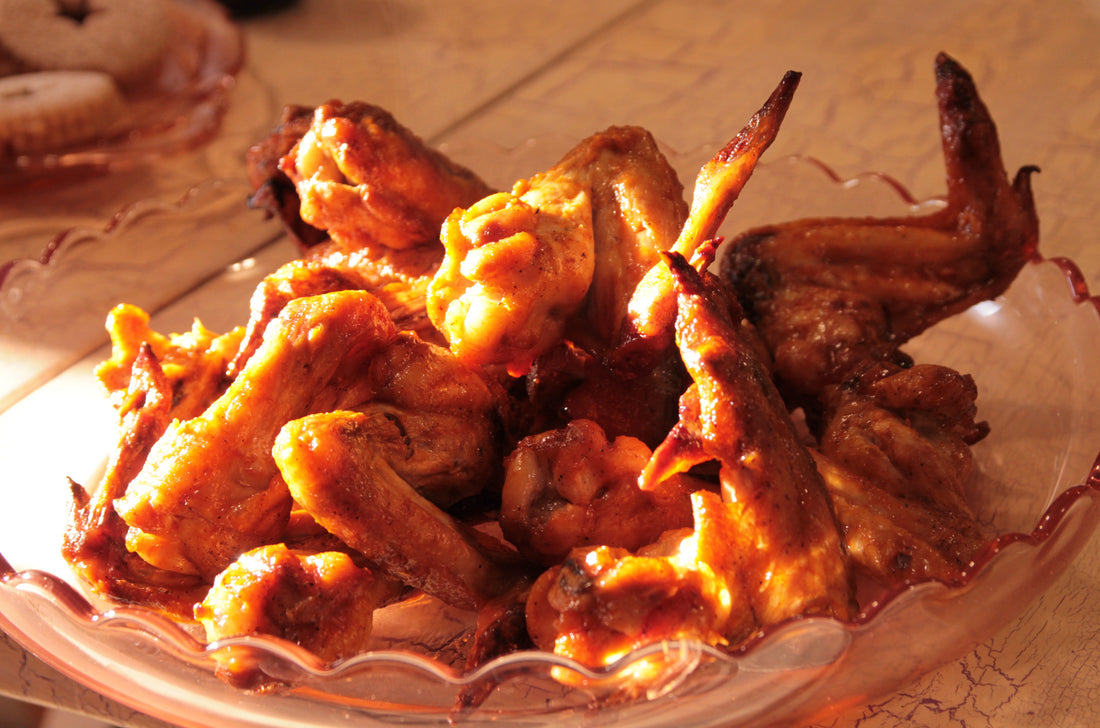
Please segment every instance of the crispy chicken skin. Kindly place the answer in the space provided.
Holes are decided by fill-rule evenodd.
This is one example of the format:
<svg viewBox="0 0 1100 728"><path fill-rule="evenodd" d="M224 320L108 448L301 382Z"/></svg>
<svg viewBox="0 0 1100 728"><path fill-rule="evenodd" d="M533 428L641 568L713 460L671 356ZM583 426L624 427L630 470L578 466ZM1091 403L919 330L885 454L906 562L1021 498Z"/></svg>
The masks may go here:
<svg viewBox="0 0 1100 728"><path fill-rule="evenodd" d="M309 129L280 162L280 168L295 185L300 199L300 215L306 223L327 232L333 240L348 249L385 247L399 249L437 243L441 222L457 207L466 207L493 191L473 173L428 146L383 109L364 103L331 101L315 108Z"/></svg>
<svg viewBox="0 0 1100 728"><path fill-rule="evenodd" d="M473 533L411 487L388 461L385 451L374 442L376 430L387 427L384 413L366 414L361 412L337 411L307 416L285 424L275 442L274 456L295 500L327 530L358 551L387 574L457 607L475 608L506 592L515 576L510 569L498 562Z"/></svg>
<svg viewBox="0 0 1100 728"><path fill-rule="evenodd" d="M93 494L71 481L72 501L61 553L73 569L99 593L122 601L142 604L161 610L174 617L189 617L192 603L203 597L208 585L198 576L159 569L126 548L127 525L113 508L115 500L124 494L129 483L142 468L150 451L171 421L173 388L154 355L150 345L142 345L134 357L124 396L115 397L120 419L119 441L110 458L104 475Z"/></svg>
<svg viewBox="0 0 1100 728"><path fill-rule="evenodd" d="M751 175L760 157L774 140L802 75L791 70L786 73L767 101L734 138L703 166L696 178L689 214L670 250L691 261L703 244L714 239L727 214ZM621 332L618 350L615 356L617 368L631 370L648 368L655 358L659 360L672 345L673 323L676 315L675 296L671 294L674 285L671 274L663 262L658 261L637 284L628 302L626 324Z"/></svg>
<svg viewBox="0 0 1100 728"><path fill-rule="evenodd" d="M1022 168L1011 182L1005 175L995 126L968 73L952 59L941 53L936 60L937 95L947 176L947 207L924 217L801 220L752 230L731 241L722 262L723 275L734 284L746 309L774 353L776 376L791 403L809 406L826 386L843 381L852 370L865 362L898 358L897 347L934 323L1004 291L1037 248L1038 223L1030 186L1031 167Z"/></svg>
<svg viewBox="0 0 1100 728"><path fill-rule="evenodd" d="M478 370L467 366L445 348L419 339L414 333L400 332L392 343L379 353L371 364L367 378L370 399L355 407L379 424L371 433L371 446L379 451L398 475L434 504L445 507L484 491L499 492L503 475L505 395L498 385Z"/></svg>
<svg viewBox="0 0 1100 728"><path fill-rule="evenodd" d="M281 426L290 420L357 396L351 384L370 359L397 335L385 308L371 294L347 291L292 300L268 328L263 343L225 393L198 417L173 423L153 447L146 462L114 507L130 527L126 538L127 546L153 565L172 571L196 574L210 580L243 552L277 538L287 521L292 501L272 459L271 447Z"/></svg>
<svg viewBox="0 0 1100 728"><path fill-rule="evenodd" d="M548 566L559 562L575 547L601 545L635 550L653 542L666 530L689 527L692 522L690 492L705 486L689 476L673 476L647 492L638 487L638 479L652 452L639 439L624 435L610 441L600 427L590 420L574 420L563 428L524 438L508 456L499 523L505 536L528 559Z"/></svg>
<svg viewBox="0 0 1100 728"><path fill-rule="evenodd" d="M244 553L216 577L208 593L194 608L195 619L203 625L208 641L255 634L275 636L297 643L327 662L351 656L366 648L371 634L374 609L398 593L400 586L391 581L377 578L370 570L355 564L351 556L341 552L302 553L293 551L281 543L257 547ZM234 648L230 646L230 659L222 659L223 668L232 672L235 665L232 656Z"/></svg>
<svg viewBox="0 0 1100 728"><path fill-rule="evenodd" d="M515 375L526 374L534 360L565 339L597 350L616 340L635 286L676 238L687 212L680 181L648 132L637 127L611 127L578 143L551 169L516 184L510 192L490 196L464 211L456 211L444 225L442 239L448 253L429 290L429 315L459 356L473 363L502 366Z"/></svg>
<svg viewBox="0 0 1100 728"><path fill-rule="evenodd" d="M729 317L731 293L711 277L709 282L681 257L674 254L668 260L677 284L676 343L694 383L682 400L680 422L655 452L642 481L644 487L652 487L673 472L682 472L699 463L717 460L724 504L736 514L735 522L743 534L733 539L752 546L744 551L743 573L755 618L764 626L800 614L823 614L845 619L854 614L854 594L850 568L824 484L754 344L743 333L738 321Z"/></svg>

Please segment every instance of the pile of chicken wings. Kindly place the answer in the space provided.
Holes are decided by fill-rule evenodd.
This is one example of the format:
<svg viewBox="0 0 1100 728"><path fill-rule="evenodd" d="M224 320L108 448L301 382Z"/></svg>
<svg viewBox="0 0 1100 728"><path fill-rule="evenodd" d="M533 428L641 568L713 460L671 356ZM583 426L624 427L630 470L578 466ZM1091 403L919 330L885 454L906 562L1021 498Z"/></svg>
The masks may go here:
<svg viewBox="0 0 1100 728"><path fill-rule="evenodd" d="M92 490L73 482L73 507L63 553L98 593L201 623L209 640L260 633L293 640L328 662L369 649L374 610L423 595L478 614L467 663L472 668L508 651L540 648L599 669L643 645L679 637L731 648L768 625L802 615L855 618L859 582L888 587L929 579L957 582L990 537L966 502L974 445L989 429L976 418L977 386L968 374L910 358L901 347L930 325L1004 291L1037 249L1038 226L1026 167L1009 180L1003 169L995 127L966 70L942 53L934 66L947 181L946 206L925 217L805 219L754 229L722 242L717 231L781 125L800 78L789 72L748 124L700 170L689 197L648 131L615 126L582 141L551 168L500 191L431 148L382 109L361 102L287 108L279 126L249 152L256 204L283 218L302 255L266 277L254 292L247 320L231 332L156 333L144 311L121 303L107 319L114 352L97 371L120 415L120 437L103 480Z"/></svg>

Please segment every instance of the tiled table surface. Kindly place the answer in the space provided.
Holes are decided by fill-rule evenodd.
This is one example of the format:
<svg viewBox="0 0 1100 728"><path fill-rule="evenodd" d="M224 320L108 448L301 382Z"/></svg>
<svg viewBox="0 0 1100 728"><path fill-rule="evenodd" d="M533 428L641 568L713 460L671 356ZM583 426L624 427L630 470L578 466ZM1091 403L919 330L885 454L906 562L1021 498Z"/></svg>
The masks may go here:
<svg viewBox="0 0 1100 728"><path fill-rule="evenodd" d="M249 58L222 136L207 147L151 166L27 199L0 198L0 232L18 218L20 234L0 235L0 258L29 255L50 235L72 224L99 224L125 203L141 198L173 199L206 178L241 175L243 149L271 126L281 104L361 99L384 106L427 140L464 149L463 140L482 139L507 147L535 138L577 139L612 124L642 124L673 149L689 151L724 140L741 126L788 68L804 72L803 83L770 156L810 152L845 175L876 169L890 173L921 198L941 193L943 175L932 93L932 59L943 49L969 67L998 124L1007 168L1038 163L1037 194L1043 222L1043 253L1072 257L1092 284L1100 286L1100 256L1096 228L1100 206L1100 8L1099 0L930 2L919 4L790 0L773 3L642 0L435 3L428 0L303 0L285 11L242 21ZM1017 621L961 659L938 669L895 695L832 720L829 728L1091 726L1100 696L1100 627L1096 626L1095 596L1100 588L1100 542L1094 542L1051 590L1037 599ZM133 726L164 725L70 681L0 635L0 691Z"/></svg>

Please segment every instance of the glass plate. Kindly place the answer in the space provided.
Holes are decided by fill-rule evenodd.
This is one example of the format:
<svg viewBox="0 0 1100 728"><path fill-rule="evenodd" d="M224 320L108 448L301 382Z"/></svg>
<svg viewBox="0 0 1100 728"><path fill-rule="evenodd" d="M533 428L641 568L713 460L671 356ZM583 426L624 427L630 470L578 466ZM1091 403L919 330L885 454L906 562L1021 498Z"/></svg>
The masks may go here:
<svg viewBox="0 0 1100 728"><path fill-rule="evenodd" d="M105 342L105 312L122 299L155 311L230 265L281 236L283 228L256 210L248 209L245 203L251 188L243 177L204 181L173 201L146 199L124 206L102 227L73 227L46 241L38 256L0 262L0 412L41 384L53 377Z"/></svg>
<svg viewBox="0 0 1100 728"><path fill-rule="evenodd" d="M1100 357L1100 313L1075 265L1065 260L1038 260L1026 266L1008 293L937 326L906 348L920 361L941 362L974 375L979 387L979 416L991 423L992 434L975 448L974 502L981 519L1004 534L989 545L959 586L930 582L883 594L849 624L819 617L776 625L734 652L726 653L691 641L652 645L597 674L547 653L522 652L499 659L471 674L461 674L462 653L470 635L473 617L424 598L379 611L373 650L335 664L325 664L293 645L261 636L205 645L198 632L140 608L112 606L84 592L58 554L68 495L67 476L92 485L113 441L114 416L92 379L91 369L107 352L103 348L16 403L0 419L0 461L5 463L0 516L0 622L12 636L56 669L123 704L175 723L208 728L406 724L644 726L745 726L805 724L894 690L913 678L961 655L1016 617L1065 570L1100 522L1100 479L1097 475L1100 381L1091 367ZM795 157L761 164L730 216L729 232L765 222L825 213L886 215L938 205L935 199L918 205L897 183L879 174L843 181L814 159ZM153 321L161 330L182 330L195 314L216 330L245 320L248 296L258 277L287 258L285 239L261 251L160 311ZM254 694L231 687L215 677L217 648L228 644L248 648L265 672L294 686L281 691ZM669 666L640 700L611 700L615 678L652 653L662 653ZM537 148L554 159L569 146L553 143L504 152L492 163L491 182L499 185L539 168L527 155ZM478 709L455 713L456 697L467 690L488 694ZM676 155L682 179L689 179L708 153ZM562 673L578 672L592 683L587 689L562 687ZM135 223L135 233L156 231L162 222L154 214ZM457 143L447 150L465 162L472 150Z"/></svg>
<svg viewBox="0 0 1100 728"><path fill-rule="evenodd" d="M0 189L23 187L36 180L49 182L63 175L77 175L131 164L198 146L212 138L218 129L225 112L235 79L244 62L244 42L239 28L231 22L224 8L211 0L167 0L174 34L155 80L124 93L128 111L97 139L60 149L0 158Z"/></svg>

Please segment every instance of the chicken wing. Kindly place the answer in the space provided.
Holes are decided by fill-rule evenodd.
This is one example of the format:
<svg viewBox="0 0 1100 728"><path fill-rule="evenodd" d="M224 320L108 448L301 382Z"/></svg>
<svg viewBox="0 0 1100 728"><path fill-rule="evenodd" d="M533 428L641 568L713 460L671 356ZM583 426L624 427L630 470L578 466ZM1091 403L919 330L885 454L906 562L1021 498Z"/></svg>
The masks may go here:
<svg viewBox="0 0 1100 728"><path fill-rule="evenodd" d="M459 608L475 608L506 592L516 574L498 562L479 540L477 536L413 489L392 467L383 448L376 445L376 431L392 426L383 413L367 414L361 412L337 411L303 417L285 424L274 445L274 456L296 502L332 533L391 576Z"/></svg>
<svg viewBox="0 0 1100 728"><path fill-rule="evenodd" d="M129 527L126 545L149 563L168 570L211 579L241 553L276 538L285 525L292 503L270 453L278 429L286 422L355 395L353 384L372 357L392 341L396 333L384 306L369 293L346 291L292 300L267 329L263 343L225 393L199 416L173 423L153 447L146 462L114 506Z"/></svg>
<svg viewBox="0 0 1100 728"><path fill-rule="evenodd" d="M349 249L385 247L399 249L437 243L441 222L457 207L465 207L493 191L473 173L428 146L381 108L360 102L347 104L331 101L316 108L309 128L281 162L279 167L295 185L300 199L300 215L307 224L326 231L333 240Z"/></svg>
<svg viewBox="0 0 1100 728"><path fill-rule="evenodd" d="M253 191L248 200L249 207L262 210L281 221L290 237L303 252L314 246L328 241L329 237L326 231L314 227L301 219L301 201L294 183L280 168L282 158L289 153L310 128L315 110L311 107L299 105L287 105L282 110L279 122L269 134L251 146L246 152L249 180Z"/></svg>
<svg viewBox="0 0 1100 728"><path fill-rule="evenodd" d="M503 534L527 559L546 565L558 564L574 547L600 545L635 550L656 541L664 531L691 526L692 520L690 493L706 486L687 475L672 477L646 492L638 488L638 479L652 452L638 439L624 435L610 441L595 422L577 419L561 429L524 438L508 457L499 519Z"/></svg>
<svg viewBox="0 0 1100 728"><path fill-rule="evenodd" d="M732 140L701 168L696 180L689 215L670 250L690 260L702 244L714 239L727 214L751 175L759 158L774 140L802 75L791 70L785 75L764 105ZM676 314L673 277L663 262L657 261L637 284L627 305L627 322L621 333L616 359L618 368L629 370L646 369L654 359L659 360L672 345L674 321Z"/></svg>
<svg viewBox="0 0 1100 728"><path fill-rule="evenodd" d="M694 528L667 531L657 541L636 551L604 546L575 548L561 564L550 568L537 579L528 596L526 618L529 632L537 647L575 660L589 667L606 667L633 650L658 642L679 639L699 640L712 645L736 644L756 627L742 573L741 547L752 547L737 541L738 529L717 493L700 491L692 495ZM660 674L664 662L660 656L634 665L626 673L642 686Z"/></svg>
<svg viewBox="0 0 1100 728"><path fill-rule="evenodd" d="M702 462L717 460L724 503L738 515L733 520L742 534L728 537L753 545L743 553L743 574L756 620L764 626L800 614L823 614L845 619L854 614L853 582L848 561L823 481L756 349L729 314L731 293L712 279L708 282L679 255L669 254L669 269L675 277L677 296L676 343L694 383L682 401L680 423L656 450L643 478L643 486L651 487L672 473L685 471Z"/></svg>
<svg viewBox="0 0 1100 728"><path fill-rule="evenodd" d="M224 391L232 376L232 360L244 334L243 329L237 328L218 336L196 320L189 332L166 335L152 330L148 313L133 304L119 304L109 312L106 324L112 343L111 357L97 365L95 374L116 403L130 404L133 394L129 389L134 363L141 351L148 347L172 392L169 418L188 419L199 414Z"/></svg>
<svg viewBox="0 0 1100 728"><path fill-rule="evenodd" d="M372 630L374 610L400 592L400 585L376 577L369 569L356 565L348 554L340 552L302 553L292 551L282 544L272 544L255 548L243 554L215 578L214 583L202 601L194 606L194 617L203 627L208 642L246 635L267 635L282 638L305 648L326 663L351 656L367 649ZM218 674L232 684L248 688L266 688L268 679L253 664L248 646L232 645L217 652Z"/></svg>
<svg viewBox="0 0 1100 728"><path fill-rule="evenodd" d="M818 466L824 477L844 531L848 552L857 568L878 583L890 586L927 577L956 582L987 538L967 502L966 487L974 465L969 444L984 436L987 427L975 421L977 388L970 377L938 365L919 364L915 367L875 373L866 381L835 391L820 443Z"/></svg>
<svg viewBox="0 0 1100 728"><path fill-rule="evenodd" d="M119 441L112 453L105 472L93 494L71 481L72 501L61 553L72 568L99 593L113 598L157 608L176 618L189 618L192 605L205 594L208 584L198 576L159 569L126 548L127 525L115 511L114 502L125 493L129 483L142 468L151 450L170 423L174 389L153 354L151 345L141 345L132 364L125 397L116 401L120 417Z"/></svg>
<svg viewBox="0 0 1100 728"><path fill-rule="evenodd" d="M1005 174L994 124L968 73L952 59L941 53L936 60L937 95L947 176L947 206L924 217L804 220L761 228L744 233L730 243L722 263L723 276L733 282L746 309L774 354L777 378L791 403L812 407L824 387L845 380L853 369L869 361L904 360L896 348L934 323L1004 291L1037 248L1038 224L1030 186L1031 167L1023 167L1010 182Z"/></svg>
<svg viewBox="0 0 1100 728"><path fill-rule="evenodd" d="M474 363L502 365L515 375L527 373L533 361L565 338L591 349L607 348L623 324L629 298L639 280L673 242L688 211L678 178L649 133L637 127L612 127L582 141L549 170L517 183L510 192L491 196L464 211L454 213L444 225L442 238L448 253L429 290L429 315L459 356Z"/></svg>
<svg viewBox="0 0 1100 728"><path fill-rule="evenodd" d="M448 253L428 289L427 307L430 319L446 338L456 355L474 366L503 366L516 377L527 372L535 358L561 341L567 320L582 306L594 272L594 245L591 200L587 190L568 175L553 169L530 180L518 182L511 192L492 195L463 210L456 210L444 223L441 238Z"/></svg>

